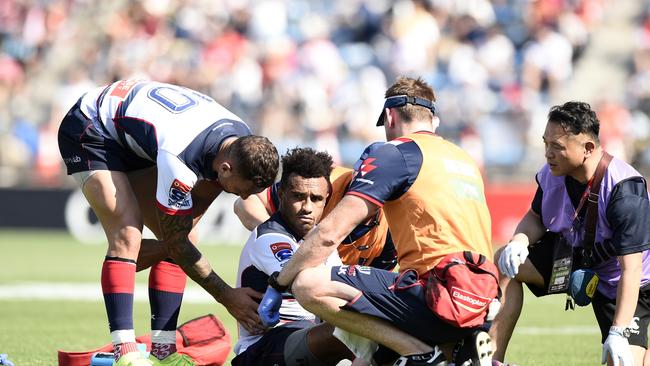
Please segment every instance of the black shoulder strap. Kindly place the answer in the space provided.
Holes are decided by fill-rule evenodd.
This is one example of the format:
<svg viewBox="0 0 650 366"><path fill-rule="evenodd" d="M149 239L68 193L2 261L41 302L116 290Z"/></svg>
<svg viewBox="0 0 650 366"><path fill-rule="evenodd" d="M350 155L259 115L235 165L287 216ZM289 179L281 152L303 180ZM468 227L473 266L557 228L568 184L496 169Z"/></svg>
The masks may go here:
<svg viewBox="0 0 650 366"><path fill-rule="evenodd" d="M585 235L583 245L584 251L586 255L585 260L589 262L585 263L590 267L591 263L592 252L595 241L598 213L598 203L600 191L600 185L608 166L612 159L611 155L604 151L594 175L593 182L588 198L587 209L585 220Z"/></svg>

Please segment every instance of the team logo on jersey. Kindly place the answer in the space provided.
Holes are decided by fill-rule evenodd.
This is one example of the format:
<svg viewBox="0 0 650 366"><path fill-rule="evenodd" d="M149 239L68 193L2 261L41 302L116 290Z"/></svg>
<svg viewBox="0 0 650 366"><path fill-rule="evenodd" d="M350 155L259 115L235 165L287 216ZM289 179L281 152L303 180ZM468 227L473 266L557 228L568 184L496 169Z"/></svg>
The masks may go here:
<svg viewBox="0 0 650 366"><path fill-rule="evenodd" d="M128 95L129 91L138 83L138 80L123 80L118 83L113 90L110 95L118 97L123 99L124 98Z"/></svg>
<svg viewBox="0 0 650 366"><path fill-rule="evenodd" d="M290 243L282 242L278 243L274 243L269 246L274 255L277 260L281 262L285 261L291 258L293 254L293 249Z"/></svg>
<svg viewBox="0 0 650 366"><path fill-rule="evenodd" d="M376 159L377 158L368 158L363 161L359 167L359 169L358 173L359 173L361 177L363 177L368 173L372 171L377 168L377 166L372 164Z"/></svg>
<svg viewBox="0 0 650 366"><path fill-rule="evenodd" d="M175 179L172 184L169 191L169 198L168 202L169 206L177 208L181 208L185 206L189 206L189 201L190 197L191 187L183 183L177 179Z"/></svg>

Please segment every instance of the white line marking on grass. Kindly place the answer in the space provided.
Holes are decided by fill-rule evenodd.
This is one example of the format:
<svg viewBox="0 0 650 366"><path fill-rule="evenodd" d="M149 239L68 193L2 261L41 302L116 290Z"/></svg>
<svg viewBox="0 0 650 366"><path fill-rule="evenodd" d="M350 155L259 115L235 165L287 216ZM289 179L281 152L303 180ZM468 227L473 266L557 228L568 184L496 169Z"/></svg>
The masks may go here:
<svg viewBox="0 0 650 366"><path fill-rule="evenodd" d="M52 300L85 301L92 302L99 301L103 301L103 297L101 287L98 283L42 283L21 283L0 285L0 300ZM183 298L183 302L190 303L210 303L215 301L206 291L201 288L192 286L188 286L185 291ZM134 297L134 301L139 302L148 302L148 287L145 285L136 285Z"/></svg>
<svg viewBox="0 0 650 366"><path fill-rule="evenodd" d="M0 285L0 300L39 300L48 301L52 300L65 301L77 301L98 302L103 301L100 283L57 283L33 282ZM601 334L598 327L595 323L591 325L578 325L554 327L536 327L524 326L515 328L515 333L521 335L580 335ZM183 299L184 303L211 303L216 302L209 294L197 285L188 283ZM148 287L144 285L136 285L134 301L139 302L148 302Z"/></svg>
<svg viewBox="0 0 650 366"><path fill-rule="evenodd" d="M601 334L598 326L594 321L594 325L575 325L571 326L551 327L528 327L524 326L515 328L515 333L522 335L578 335Z"/></svg>

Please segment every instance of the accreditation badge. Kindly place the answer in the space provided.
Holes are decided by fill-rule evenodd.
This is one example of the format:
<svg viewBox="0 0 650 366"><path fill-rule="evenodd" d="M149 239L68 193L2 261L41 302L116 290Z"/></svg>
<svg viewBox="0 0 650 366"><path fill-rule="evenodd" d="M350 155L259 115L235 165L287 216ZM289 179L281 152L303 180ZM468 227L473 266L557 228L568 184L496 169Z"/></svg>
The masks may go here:
<svg viewBox="0 0 650 366"><path fill-rule="evenodd" d="M571 273L573 258L573 250L571 245L567 241L562 234L558 235L554 246L553 255L553 264L547 292L550 294L566 292L569 286L569 281Z"/></svg>

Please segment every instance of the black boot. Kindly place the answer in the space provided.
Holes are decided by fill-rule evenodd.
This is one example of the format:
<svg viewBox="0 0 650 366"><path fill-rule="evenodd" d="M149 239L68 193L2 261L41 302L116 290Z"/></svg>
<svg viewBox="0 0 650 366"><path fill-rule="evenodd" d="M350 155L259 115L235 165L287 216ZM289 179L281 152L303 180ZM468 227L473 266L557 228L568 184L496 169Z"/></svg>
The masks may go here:
<svg viewBox="0 0 650 366"><path fill-rule="evenodd" d="M453 359L456 366L492 366L492 346L490 336L484 331L476 331L471 335L458 342L453 353Z"/></svg>
<svg viewBox="0 0 650 366"><path fill-rule="evenodd" d="M398 360L396 360L393 366L447 366L447 361L444 355L437 345L432 352L422 354L405 356L401 356Z"/></svg>

